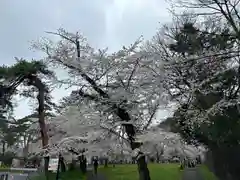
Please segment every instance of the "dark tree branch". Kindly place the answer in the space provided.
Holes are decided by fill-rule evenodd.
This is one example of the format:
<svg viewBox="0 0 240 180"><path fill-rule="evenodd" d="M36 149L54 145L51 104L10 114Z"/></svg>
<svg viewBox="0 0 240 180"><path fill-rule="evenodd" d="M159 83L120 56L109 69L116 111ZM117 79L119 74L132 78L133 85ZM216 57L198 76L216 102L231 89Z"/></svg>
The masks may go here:
<svg viewBox="0 0 240 180"><path fill-rule="evenodd" d="M109 129L109 128L103 126L99 126L102 128L109 131L111 133L127 141L128 143L129 141L129 139L128 139L123 136L122 136L118 133L112 128Z"/></svg>
<svg viewBox="0 0 240 180"><path fill-rule="evenodd" d="M144 126L143 130L146 130L152 122L155 115L158 109L158 104L154 107L153 111L150 116L149 120L148 120L146 125Z"/></svg>
<svg viewBox="0 0 240 180"><path fill-rule="evenodd" d="M138 58L135 63L134 67L128 79L127 84L127 88L129 88L130 84L130 83L135 72L137 68L139 60L139 58Z"/></svg>

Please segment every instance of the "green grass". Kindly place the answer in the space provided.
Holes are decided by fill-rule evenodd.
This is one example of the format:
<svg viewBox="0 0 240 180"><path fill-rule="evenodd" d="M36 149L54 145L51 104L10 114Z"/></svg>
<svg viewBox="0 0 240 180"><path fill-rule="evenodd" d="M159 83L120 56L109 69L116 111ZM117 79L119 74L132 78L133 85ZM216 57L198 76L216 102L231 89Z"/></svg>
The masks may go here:
<svg viewBox="0 0 240 180"><path fill-rule="evenodd" d="M207 166L203 165L201 167L200 165L200 170L204 178L204 180L217 180L216 176L209 170Z"/></svg>
<svg viewBox="0 0 240 180"><path fill-rule="evenodd" d="M138 178L137 165L116 165L116 167L114 168L110 166L110 167L107 168L101 167L99 169L100 172L105 175L108 180L138 180ZM181 180L182 173L179 169L179 164L149 164L148 167L150 171L151 180L157 180L161 179L166 180Z"/></svg>
<svg viewBox="0 0 240 180"><path fill-rule="evenodd" d="M123 164L125 165L116 165L115 169L110 164L108 168L100 167L99 170L102 174L106 176L107 180L138 180L138 178L137 165L127 164ZM182 172L179 168L179 164L148 164L148 167L150 171L151 180L160 180L158 179L167 180L181 180L182 178ZM86 180L86 176L85 178L81 173L82 172L75 170L77 171L68 171L64 173L60 173L60 179L63 180ZM205 166L203 165L199 167L204 177L204 180L217 180L213 173L209 171L209 169ZM44 174L40 175L41 176L31 178L31 180L46 180ZM49 180L55 180L56 178L56 173L49 173Z"/></svg>
<svg viewBox="0 0 240 180"><path fill-rule="evenodd" d="M77 171L69 171L60 173L60 179L63 180L83 180L87 179L80 173L82 172L75 170ZM46 180L46 178L44 174L41 174L41 175L34 177L31 178L31 180ZM49 180L55 180L56 178L56 173L51 173L50 171L49 176Z"/></svg>

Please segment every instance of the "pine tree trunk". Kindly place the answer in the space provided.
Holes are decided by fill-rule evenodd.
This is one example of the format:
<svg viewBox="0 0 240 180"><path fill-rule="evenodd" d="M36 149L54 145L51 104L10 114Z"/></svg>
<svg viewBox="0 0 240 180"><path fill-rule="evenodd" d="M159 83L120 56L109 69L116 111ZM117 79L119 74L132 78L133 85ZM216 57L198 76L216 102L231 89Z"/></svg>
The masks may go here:
<svg viewBox="0 0 240 180"><path fill-rule="evenodd" d="M44 99L45 87L43 83L41 81L37 76L31 75L33 76L29 76L29 85L35 86L38 90L38 94L37 98L38 102L38 120L40 128L41 137L42 141L42 146L44 149L47 148L49 139L47 131L48 132L45 121L44 104ZM49 157L45 157L44 160L44 169L47 180L48 178L48 171Z"/></svg>
<svg viewBox="0 0 240 180"><path fill-rule="evenodd" d="M45 123L44 108L44 89L39 88L39 93L37 97L39 104L38 112L39 114L39 123L41 135L42 140L42 144L43 148L47 148L48 144L48 139L47 128ZM44 169L46 176L47 178L48 176L48 169L49 161L49 157L45 157L44 160Z"/></svg>

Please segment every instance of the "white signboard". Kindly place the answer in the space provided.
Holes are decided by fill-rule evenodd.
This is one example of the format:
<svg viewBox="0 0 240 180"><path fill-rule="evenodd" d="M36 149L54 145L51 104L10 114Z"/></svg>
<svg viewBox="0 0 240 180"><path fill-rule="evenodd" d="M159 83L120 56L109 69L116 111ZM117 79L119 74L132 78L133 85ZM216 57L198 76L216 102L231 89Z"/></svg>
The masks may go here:
<svg viewBox="0 0 240 180"><path fill-rule="evenodd" d="M57 170L58 164L58 160L60 159L56 158L51 158L49 161L49 165L48 169L49 171L53 171L56 172Z"/></svg>

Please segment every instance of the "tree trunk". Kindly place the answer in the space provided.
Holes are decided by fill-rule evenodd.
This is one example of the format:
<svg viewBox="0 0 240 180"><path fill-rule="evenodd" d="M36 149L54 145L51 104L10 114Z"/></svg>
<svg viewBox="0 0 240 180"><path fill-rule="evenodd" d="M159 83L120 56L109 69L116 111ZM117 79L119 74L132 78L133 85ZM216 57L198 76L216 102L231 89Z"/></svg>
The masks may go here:
<svg viewBox="0 0 240 180"><path fill-rule="evenodd" d="M107 157L104 161L104 167L107 168L108 166L108 161Z"/></svg>
<svg viewBox="0 0 240 180"><path fill-rule="evenodd" d="M150 175L147 165L146 160L146 156L140 153L140 156L137 160L138 169L139 175L139 180L150 180Z"/></svg>
<svg viewBox="0 0 240 180"><path fill-rule="evenodd" d="M146 156L143 154L145 153L139 152L136 158L138 167L139 179L140 180L151 180L150 175L149 169L148 169L146 160ZM132 142L131 145L132 150L139 148L142 144L143 143L136 142Z"/></svg>
<svg viewBox="0 0 240 180"><path fill-rule="evenodd" d="M137 157L135 157L137 161L139 176L139 180L151 180L150 175L149 169L148 169L146 160L146 156L142 152L138 152L138 153ZM141 148L139 147L143 144L140 142L136 142L135 140L135 136L136 132L135 131L135 127L131 124L127 124L129 123L125 124L124 123L126 134L127 132L128 138L129 140L131 145L131 149L134 151L136 149ZM118 112L119 117L123 117L120 119L125 119L129 121L130 121L130 119L129 114L125 111L127 110L119 109L118 110L117 114Z"/></svg>
<svg viewBox="0 0 240 180"><path fill-rule="evenodd" d="M6 144L5 141L2 141L2 156L6 155L5 154L5 148Z"/></svg>
<svg viewBox="0 0 240 180"><path fill-rule="evenodd" d="M150 174L149 170L147 166L146 157L142 152L138 152L138 153L137 157L135 157L137 161L139 176L139 180L151 180L150 175ZM128 136L128 138L130 142L131 148L134 152L135 149L141 148L139 147L143 144L141 142L137 142L135 141L135 137L136 133L135 128L133 125L134 124L125 123L127 124L123 124L125 128L125 130ZM129 115L126 110L118 107L116 113L122 120L130 121L131 119Z"/></svg>
<svg viewBox="0 0 240 180"><path fill-rule="evenodd" d="M35 86L38 90L38 94L37 98L38 102L38 120L40 128L41 137L42 141L42 145L43 149L45 149L47 148L49 139L48 135L47 131L48 132L45 122L44 102L45 85L43 84L39 78L35 75L29 75L29 85ZM49 157L45 157L44 160L44 169L47 180L48 178L48 171Z"/></svg>
<svg viewBox="0 0 240 180"><path fill-rule="evenodd" d="M99 87L95 81L95 80L90 77L85 73L81 71L80 71L82 78L84 78L91 86L101 97L106 99L110 99L110 97L104 90ZM131 121L131 118L127 110L121 107L117 104L113 104L112 107L111 107L114 112L122 121L126 121L127 122ZM135 146L136 144L134 140L135 135L136 133L133 124L127 124L122 124L125 128L125 130L128 136L128 138L130 142L132 150L133 150L140 147L139 146L137 147ZM139 176L140 180L150 180L149 169L148 171L146 160L145 162L145 158L138 161L139 163ZM80 96L91 99L92 100L99 101L99 99L94 96L93 96L86 94L81 90L80 89L79 94ZM79 60L80 58L80 43L78 39L76 39L77 56ZM141 179L142 176L145 179Z"/></svg>
<svg viewBox="0 0 240 180"><path fill-rule="evenodd" d="M76 169L76 160L72 159L72 161L69 166L69 170L72 171Z"/></svg>
<svg viewBox="0 0 240 180"><path fill-rule="evenodd" d="M156 162L159 163L160 159L158 151L157 150L156 157Z"/></svg>
<svg viewBox="0 0 240 180"><path fill-rule="evenodd" d="M49 179L48 172L49 158L50 160L49 156L45 156L47 157L44 157L44 169L45 175L47 180Z"/></svg>
<svg viewBox="0 0 240 180"><path fill-rule="evenodd" d="M80 169L83 174L85 174L87 170L87 164L86 166L87 161L85 156L84 155L80 155L82 156L79 156L80 165Z"/></svg>
<svg viewBox="0 0 240 180"><path fill-rule="evenodd" d="M48 144L48 139L47 128L45 123L44 110L44 89L39 89L39 94L37 98L38 98L39 104L38 113L39 111L39 121L41 136L42 140L42 144L43 148L47 148ZM44 160L45 158L45 169L44 169L46 173L46 175L48 175L48 171L49 157L45 157Z"/></svg>
<svg viewBox="0 0 240 180"><path fill-rule="evenodd" d="M66 166L64 162L64 158L61 156L59 160L60 160L60 166L61 172L66 172Z"/></svg>

